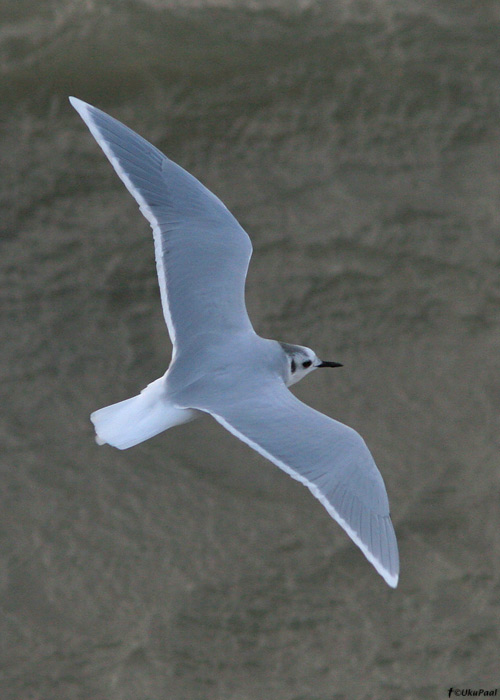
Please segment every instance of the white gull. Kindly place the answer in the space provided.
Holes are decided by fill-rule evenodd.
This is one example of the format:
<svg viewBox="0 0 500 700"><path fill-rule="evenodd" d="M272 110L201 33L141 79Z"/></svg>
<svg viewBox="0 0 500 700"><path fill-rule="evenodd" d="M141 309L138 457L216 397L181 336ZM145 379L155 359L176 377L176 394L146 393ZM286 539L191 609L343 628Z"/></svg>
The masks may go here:
<svg viewBox="0 0 500 700"><path fill-rule="evenodd" d="M252 251L251 240L223 203L197 180L135 132L97 108L71 96L71 104L77 110L152 227L162 305L173 348L171 363L165 375L150 384L138 395L94 412L91 416L99 443L127 449L169 428L195 419L204 412L210 414L226 429L297 480L304 484L343 528L389 585L396 588L399 574L398 550L383 479L364 441L356 431L300 402L287 388L319 367L337 367L339 363L321 361L311 349L258 337L248 317L244 296L246 275Z"/></svg>

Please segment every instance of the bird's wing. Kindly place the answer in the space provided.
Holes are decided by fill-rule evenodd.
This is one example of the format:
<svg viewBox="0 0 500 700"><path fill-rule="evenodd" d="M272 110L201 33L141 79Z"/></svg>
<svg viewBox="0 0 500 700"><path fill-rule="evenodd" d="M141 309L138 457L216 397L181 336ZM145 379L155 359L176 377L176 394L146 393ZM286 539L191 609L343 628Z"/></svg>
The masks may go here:
<svg viewBox="0 0 500 700"><path fill-rule="evenodd" d="M236 382L231 389L229 383L223 392L211 390L210 385L190 397L189 406L208 412L230 432L306 486L347 533L390 586L396 587L399 574L399 562L397 542L389 513L388 499L383 479L364 441L357 432L311 408L296 398L278 378L264 385L256 376L244 380L243 385Z"/></svg>
<svg viewBox="0 0 500 700"><path fill-rule="evenodd" d="M249 237L223 203L194 177L129 128L100 110L71 96L71 104L77 110L123 182L152 226L154 238L157 269L163 309L170 336L175 349L176 344L190 341L194 335L213 332L252 330L244 300L245 280L252 249Z"/></svg>

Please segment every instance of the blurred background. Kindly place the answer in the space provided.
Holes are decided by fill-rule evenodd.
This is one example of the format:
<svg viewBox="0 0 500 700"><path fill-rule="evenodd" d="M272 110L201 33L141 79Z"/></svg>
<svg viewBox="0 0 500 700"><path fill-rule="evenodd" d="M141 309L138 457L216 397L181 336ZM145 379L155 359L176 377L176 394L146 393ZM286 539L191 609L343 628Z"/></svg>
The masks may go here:
<svg viewBox="0 0 500 700"><path fill-rule="evenodd" d="M0 12L0 98L2 172L0 238L1 332L0 687L2 700L410 700L448 697L449 687L490 689L500 685L498 654L500 610L499 412L500 387L500 5L492 0L80 0L3 0ZM165 371L172 350L162 316L150 228L66 97L71 94L97 105L131 126L199 178L227 204L251 236L254 246L247 297L251 317L259 334L311 346L323 357L344 362L343 370L315 374L295 388L301 399L357 429L369 444L386 482L401 553L401 585L393 592L310 493L209 420L178 427L126 452L95 446L89 412L132 395Z"/></svg>

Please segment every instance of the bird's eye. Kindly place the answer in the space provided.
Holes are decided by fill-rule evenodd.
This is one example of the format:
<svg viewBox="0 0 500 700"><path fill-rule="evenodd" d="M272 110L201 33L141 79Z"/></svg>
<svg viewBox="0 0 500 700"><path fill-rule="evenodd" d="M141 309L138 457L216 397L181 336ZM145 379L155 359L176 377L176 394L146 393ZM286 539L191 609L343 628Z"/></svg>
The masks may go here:
<svg viewBox="0 0 500 700"><path fill-rule="evenodd" d="M295 360L292 359L291 362L291 371L293 374L296 370L296 365Z"/></svg>
<svg viewBox="0 0 500 700"><path fill-rule="evenodd" d="M311 360L307 360L302 363L302 367L305 368L307 368L311 366L312 362Z"/></svg>

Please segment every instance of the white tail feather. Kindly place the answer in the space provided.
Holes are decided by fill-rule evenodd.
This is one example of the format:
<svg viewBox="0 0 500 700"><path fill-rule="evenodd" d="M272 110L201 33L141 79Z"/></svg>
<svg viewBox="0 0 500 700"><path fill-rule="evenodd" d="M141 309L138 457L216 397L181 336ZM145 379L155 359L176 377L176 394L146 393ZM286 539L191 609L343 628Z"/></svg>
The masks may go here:
<svg viewBox="0 0 500 700"><path fill-rule="evenodd" d="M198 411L178 408L170 403L165 393L163 377L151 383L138 395L95 411L90 417L96 431L96 442L101 445L107 443L119 449L126 449L142 442L169 428L192 420L198 415Z"/></svg>

